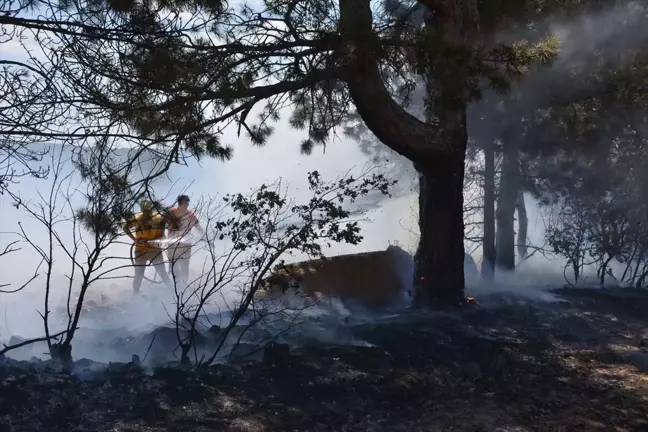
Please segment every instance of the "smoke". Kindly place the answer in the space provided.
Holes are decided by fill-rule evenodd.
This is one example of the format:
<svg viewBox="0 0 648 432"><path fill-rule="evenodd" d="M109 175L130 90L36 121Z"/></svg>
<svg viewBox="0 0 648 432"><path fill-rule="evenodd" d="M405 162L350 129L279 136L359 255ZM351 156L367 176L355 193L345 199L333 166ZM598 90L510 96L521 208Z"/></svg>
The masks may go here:
<svg viewBox="0 0 648 432"><path fill-rule="evenodd" d="M468 111L468 131L470 138L480 143L500 139L512 125L521 123L524 117L555 103L598 94L602 89L600 77L621 71L628 66L632 53L642 48L648 39L647 8L642 2L632 1L593 10L584 10L566 17L552 17L503 31L493 37L496 42L507 43L522 39L537 41L551 33L560 39L561 52L550 67L537 66L520 81L514 84L511 93L503 96L487 89L481 101L472 104ZM529 221L529 237L533 256L519 265L515 274L499 271L495 285L468 285L469 292L482 295L499 291L513 291L528 298L549 299L546 288L560 286L566 282L563 273L565 259L544 256L544 215L537 203L529 194L525 194ZM412 198L416 193L416 177L411 162L379 143L372 134L360 127L352 131L351 135L357 139L363 152L369 155L379 155L392 161L394 174L412 187L413 192L405 196L411 200L409 222L405 224L411 232L416 232L416 203ZM387 1L385 7L392 15L406 17L412 25L423 25L422 10L404 7L402 2ZM407 107L408 111L420 119L424 119L425 82L421 77ZM593 77L599 72L599 79L583 79L584 71ZM473 251L477 261L481 261L481 247ZM466 190L467 197L479 194L480 190ZM408 218L403 210L401 218Z"/></svg>
<svg viewBox="0 0 648 432"><path fill-rule="evenodd" d="M228 193L247 192L263 183L271 183L280 178L294 199L303 200L310 196L306 181L308 171L318 170L325 179L332 179L354 168L353 172L359 171L368 160L356 147L346 142L333 142L322 155L302 156L299 151L300 135L286 124L282 124L270 144L264 148L253 147L235 135L235 131L226 131L226 139L237 144L233 160L225 163L214 160L188 160L186 166L174 166L168 174L157 179L152 186L154 196L171 205L179 193L189 193L193 203ZM159 327L172 326L175 298L163 284L152 284L145 281L142 287L143 297L135 296L132 291L132 268L128 267L130 251L129 244L115 244L105 254L118 257L107 266L127 266L111 274L112 279L94 282L87 293L79 327L73 343L73 355L75 359L86 357L98 361L128 361L134 353L143 358L150 344L151 334ZM12 294L0 294L0 342L7 343L44 335L43 320L45 286L44 269L41 265L38 277L24 289ZM335 245L324 252L330 255L384 249L389 241L402 241L409 235L396 221L402 201L380 203L366 202L362 205L371 209L368 215L369 221L363 224L365 240L358 248L347 245ZM21 238L16 234L23 230L41 247L46 246L48 231L41 223L28 216L24 210L13 206L11 196L0 196L4 230L0 237L1 245ZM50 304L52 333L64 329L67 316L67 299L71 262L62 249L55 250L54 269L51 282ZM41 261L38 253L22 241L21 249L0 258L0 271L3 275L2 282L18 286L31 277ZM328 333L322 328L332 328L325 317L346 317L352 314L337 300L332 306L316 308L301 317L312 324L312 337L329 341L337 337L335 330ZM24 178L12 188L14 193L35 203L47 197L53 181L51 176L46 179ZM238 292L232 289L208 307L213 324L224 326L229 315L218 312L233 308ZM70 208L81 208L85 203L83 184L73 165L66 164L62 172L72 174L69 180L72 190ZM19 349L8 354L21 360L34 356L46 359L46 345L42 343ZM158 336L151 349L159 354L165 350L170 353L176 345L175 338ZM65 244L72 244L72 226L62 222L55 230ZM192 277L200 274L204 252L198 252L192 259ZM145 173L155 168L155 161L146 155L140 159L140 169ZM72 300L77 298L80 283L78 272L72 287ZM149 279L154 279L154 269L148 268L146 274ZM127 157L128 149L124 149L122 157ZM307 258L296 255L295 260ZM201 330L210 328L206 323ZM21 272L11 271L21 267Z"/></svg>
<svg viewBox="0 0 648 432"><path fill-rule="evenodd" d="M586 71L592 77L596 72L611 73L622 71L632 56L628 54L643 47L648 39L648 29L645 25L648 9L643 3L630 2L593 13L583 13L569 19L543 21L524 33L517 29L509 33L503 32L497 39L503 41L519 39L537 40L545 34L553 34L560 39L560 52L554 63L549 67L538 66L513 87L513 91L507 96L503 97L490 91L485 92L483 100L472 105L469 111L469 134L479 140L486 140L501 136L506 128L539 109L549 108L549 104L598 94L602 89L600 80L584 79ZM493 101L500 101L497 105L493 106Z"/></svg>
<svg viewBox="0 0 648 432"><path fill-rule="evenodd" d="M515 97L505 98L506 109L493 118L492 93L486 92L484 101L471 106L469 112L469 135L478 138L499 136L510 122L519 121L521 115L543 107L548 103L547 88L554 88L567 97L589 91L592 84L574 78L579 68L609 67L611 63L623 68L623 50L643 45L648 37L648 26L642 26L647 8L634 2L610 10L582 15L574 19L541 23L561 39L561 52L553 67L536 70L515 87ZM298 149L304 133L291 129L286 121L281 121L268 145L264 148L252 147L245 139L239 139L233 129L226 130L223 143L235 144L234 160L224 163L213 160L189 160L186 166L175 166L153 185L157 196L162 197L170 204L178 193L187 193L194 198L243 191L281 178L290 186L290 190L298 199L307 196L306 173L316 169L326 178L332 178L366 162L368 151L347 138L334 140L321 155L302 156ZM133 353L144 357L144 352L133 352L118 343L118 339L136 338L150 333L157 327L170 324L167 307L172 305L173 297L163 285L143 284L144 298L133 296L129 276L132 270L127 268L120 273L121 278L95 283L89 292L73 352L75 358L87 357L104 361L129 360ZM382 201L370 214L371 222L363 225L365 240L358 248L338 244L325 252L330 255L384 249L389 242L409 245L411 232L416 230L416 215L410 214L417 198L411 187L415 174L410 162L385 149L399 174L402 186L410 192L390 201ZM552 300L545 288L563 285L562 262L545 260L539 253L521 265L515 275L499 274L496 284L489 286L473 282L468 285L468 295L485 296L504 290L515 292L530 299ZM44 287L41 267L39 277L22 291L12 294L0 294L0 341L7 343L12 336L37 337L43 334L42 320ZM367 320L376 318L376 313L352 311L337 300L328 306L310 309L303 315L313 324L302 331L321 341L339 341L340 319ZM16 234L21 228L42 241L48 233L39 223L12 206L11 197L0 195L0 207L3 217L3 231L0 235L0 245L18 239ZM40 262L38 254L23 242L21 250L0 258L0 271L4 283L19 285L31 277ZM57 251L51 302L54 323L65 317L69 269L64 254ZM36 199L50 187L50 180L24 178L14 189L19 195ZM529 202L530 235L539 245L543 237L542 216L535 203ZM423 90L420 86L409 111L422 118ZM43 345L21 350L20 357L43 356ZM528 34L502 33L502 39L523 36L533 39L539 34L537 30L528 30ZM117 256L127 257L129 246L121 245L110 251ZM594 64L594 55L604 50L605 64ZM83 198L78 194L73 205L83 205ZM71 241L65 230L60 229L64 241ZM212 305L214 310L227 307L224 303ZM76 175L72 182L81 183ZM199 271L196 263L192 271Z"/></svg>

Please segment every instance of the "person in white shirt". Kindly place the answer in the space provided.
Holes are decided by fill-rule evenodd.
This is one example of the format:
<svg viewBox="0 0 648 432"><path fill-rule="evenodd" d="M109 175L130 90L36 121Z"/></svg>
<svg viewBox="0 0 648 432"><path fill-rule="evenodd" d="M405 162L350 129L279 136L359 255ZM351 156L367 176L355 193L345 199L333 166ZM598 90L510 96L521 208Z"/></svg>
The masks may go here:
<svg viewBox="0 0 648 432"><path fill-rule="evenodd" d="M205 235L205 231L200 224L194 212L189 210L190 198L186 195L180 195L177 199L177 205L169 210L169 218L171 222L168 225L168 230L169 246L167 251L169 259L169 273L177 280L181 280L187 285L189 281L189 265L192 252L192 245L190 237L191 230L195 228L203 235Z"/></svg>

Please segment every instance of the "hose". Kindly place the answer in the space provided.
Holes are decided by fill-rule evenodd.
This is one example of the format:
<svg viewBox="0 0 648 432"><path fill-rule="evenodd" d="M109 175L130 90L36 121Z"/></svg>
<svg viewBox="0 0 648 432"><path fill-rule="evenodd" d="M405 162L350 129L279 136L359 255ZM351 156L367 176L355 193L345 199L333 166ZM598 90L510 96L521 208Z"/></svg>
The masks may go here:
<svg viewBox="0 0 648 432"><path fill-rule="evenodd" d="M160 284L164 283L164 282L161 277L159 281L155 279L157 277L158 273L156 270L154 279L151 279L147 277L146 278L146 274L144 274L143 278L150 283L155 284ZM134 266L138 265L135 262L135 252L134 254L136 244L134 242L131 246L130 251L130 257L132 265ZM195 244L190 245L194 247Z"/></svg>
<svg viewBox="0 0 648 432"><path fill-rule="evenodd" d="M131 263L135 266L136 266L135 259L135 252L134 254L136 244L134 243L133 243L130 249L130 255ZM148 278L145 273L143 277L144 279L150 283L155 284L159 284L163 283L163 281L160 277L160 280L158 282L157 280ZM155 274L157 278L157 270Z"/></svg>

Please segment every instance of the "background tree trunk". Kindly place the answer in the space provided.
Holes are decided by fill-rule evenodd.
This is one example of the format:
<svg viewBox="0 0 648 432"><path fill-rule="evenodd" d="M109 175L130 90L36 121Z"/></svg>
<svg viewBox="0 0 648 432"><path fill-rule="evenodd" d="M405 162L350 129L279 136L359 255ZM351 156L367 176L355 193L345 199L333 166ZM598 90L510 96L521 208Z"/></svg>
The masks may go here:
<svg viewBox="0 0 648 432"><path fill-rule="evenodd" d="M519 260L524 260L527 256L527 247L528 225L528 219L524 197L524 191L519 187L516 203L516 209L518 221L517 247Z"/></svg>
<svg viewBox="0 0 648 432"><path fill-rule="evenodd" d="M519 186L518 149L516 142L513 140L505 143L503 155L496 214L497 230L496 253L496 266L498 269L510 271L515 269L515 241L514 218Z"/></svg>
<svg viewBox="0 0 648 432"><path fill-rule="evenodd" d="M496 259L495 238L495 158L494 143L490 142L484 149L485 162L484 177L484 201L483 232L483 255L481 271L481 277L484 282L493 282L494 278L494 268Z"/></svg>

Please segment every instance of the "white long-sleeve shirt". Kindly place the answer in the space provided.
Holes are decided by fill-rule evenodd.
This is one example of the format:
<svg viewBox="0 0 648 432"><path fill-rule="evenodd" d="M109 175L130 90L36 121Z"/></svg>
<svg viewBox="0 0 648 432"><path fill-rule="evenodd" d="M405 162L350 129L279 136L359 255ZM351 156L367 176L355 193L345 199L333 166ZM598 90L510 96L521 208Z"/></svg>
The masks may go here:
<svg viewBox="0 0 648 432"><path fill-rule="evenodd" d="M178 207L171 208L171 215L177 220L179 227L175 228L172 224L169 225L168 234L169 238L179 238L184 236L190 233L193 228L198 224L198 219L194 212L187 210L185 214L181 215L180 216Z"/></svg>

